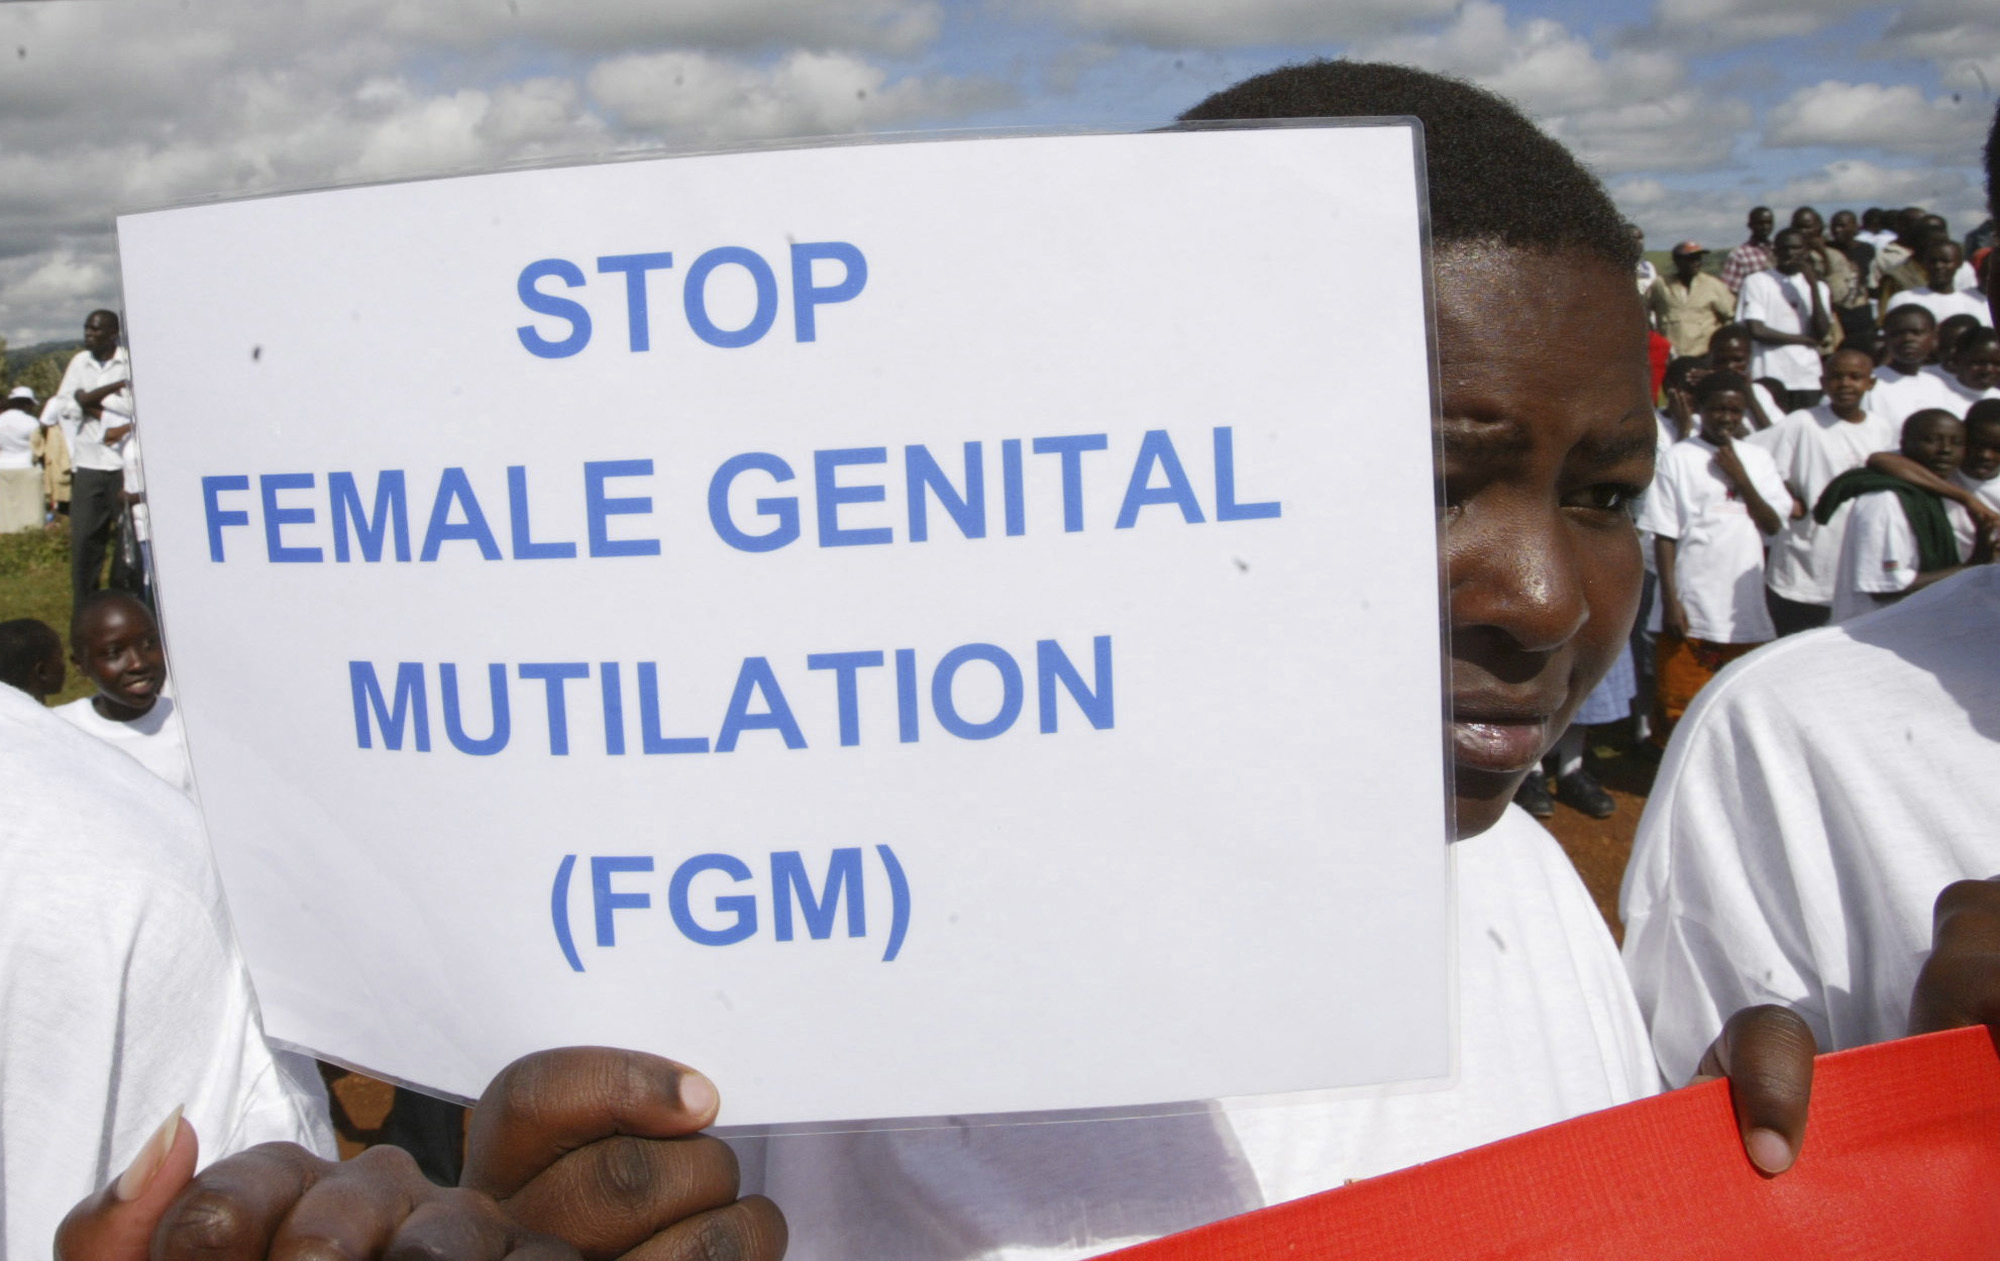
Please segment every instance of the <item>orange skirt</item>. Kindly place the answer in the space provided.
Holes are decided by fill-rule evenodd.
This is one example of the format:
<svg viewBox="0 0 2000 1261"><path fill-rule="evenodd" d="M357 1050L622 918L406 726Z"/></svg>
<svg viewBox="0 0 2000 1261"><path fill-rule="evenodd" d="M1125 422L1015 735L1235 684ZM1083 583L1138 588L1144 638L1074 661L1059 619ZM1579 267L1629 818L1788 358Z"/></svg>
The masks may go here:
<svg viewBox="0 0 2000 1261"><path fill-rule="evenodd" d="M1700 690L1729 663L1763 645L1718 643L1662 633L1657 640L1657 687L1651 738L1663 746L1673 729Z"/></svg>

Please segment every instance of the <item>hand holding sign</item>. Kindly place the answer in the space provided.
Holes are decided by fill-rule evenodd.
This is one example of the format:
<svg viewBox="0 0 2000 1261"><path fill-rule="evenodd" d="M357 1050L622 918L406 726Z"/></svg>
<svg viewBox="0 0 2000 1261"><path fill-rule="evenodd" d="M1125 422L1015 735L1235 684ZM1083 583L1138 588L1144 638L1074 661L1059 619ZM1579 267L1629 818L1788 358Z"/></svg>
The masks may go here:
<svg viewBox="0 0 2000 1261"><path fill-rule="evenodd" d="M661 1057L594 1047L541 1052L514 1062L493 1080L472 1117L463 1188L441 1188L426 1180L406 1152L382 1145L346 1162L327 1162L291 1144L266 1144L216 1163L190 1182L196 1159L195 1134L177 1115L118 1182L75 1207L57 1236L57 1261L144 1261L150 1253L161 1258L257 1258L303 1241L323 1241L347 1256L407 1255L539 1259L728 1255L748 1261L777 1261L787 1243L783 1217L761 1196L738 1199L735 1157L722 1142L696 1134L714 1120L720 1101L704 1076Z"/></svg>

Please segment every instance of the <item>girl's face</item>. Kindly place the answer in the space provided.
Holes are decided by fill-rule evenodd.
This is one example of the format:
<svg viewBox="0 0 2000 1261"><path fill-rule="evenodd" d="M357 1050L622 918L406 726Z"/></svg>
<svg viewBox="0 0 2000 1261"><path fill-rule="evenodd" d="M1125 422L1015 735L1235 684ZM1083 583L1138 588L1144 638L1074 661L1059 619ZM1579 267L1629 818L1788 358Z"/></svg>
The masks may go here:
<svg viewBox="0 0 2000 1261"><path fill-rule="evenodd" d="M1701 419L1700 436L1713 445L1722 445L1725 440L1746 436L1745 418L1749 409L1748 400L1742 392L1732 389L1721 389L1710 394L1699 403Z"/></svg>
<svg viewBox="0 0 2000 1261"><path fill-rule="evenodd" d="M1491 244L1462 244L1439 249L1436 261L1452 663L1450 732L1459 837L1475 835L1496 823L1520 783L1624 647L1640 595L1641 555L1628 505L1652 481L1655 432L1642 310L1626 269L1578 250L1552 254Z"/></svg>

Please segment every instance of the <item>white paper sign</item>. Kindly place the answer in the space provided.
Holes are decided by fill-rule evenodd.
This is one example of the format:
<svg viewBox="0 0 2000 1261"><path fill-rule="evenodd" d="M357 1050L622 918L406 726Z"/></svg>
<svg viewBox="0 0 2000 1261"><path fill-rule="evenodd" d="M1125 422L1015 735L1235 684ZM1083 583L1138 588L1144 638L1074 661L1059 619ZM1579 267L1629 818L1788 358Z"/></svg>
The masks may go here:
<svg viewBox="0 0 2000 1261"><path fill-rule="evenodd" d="M600 1042L672 1054L720 1082L729 1124L753 1124L1111 1106L1443 1076L1450 1068L1448 911L1427 319L1414 131L1387 126L960 141L714 156L363 188L143 214L118 225L167 635L205 812L272 1036L383 1074L470 1096L509 1058L548 1045Z"/></svg>

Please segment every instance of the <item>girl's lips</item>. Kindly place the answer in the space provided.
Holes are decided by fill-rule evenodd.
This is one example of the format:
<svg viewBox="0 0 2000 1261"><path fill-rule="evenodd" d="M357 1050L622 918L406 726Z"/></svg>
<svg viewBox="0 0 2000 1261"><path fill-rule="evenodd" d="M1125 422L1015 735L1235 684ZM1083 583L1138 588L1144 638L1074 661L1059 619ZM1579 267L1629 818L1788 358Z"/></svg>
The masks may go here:
<svg viewBox="0 0 2000 1261"><path fill-rule="evenodd" d="M1533 768L1544 754L1548 740L1548 720L1473 721L1455 720L1450 724L1455 762L1463 768L1504 774L1523 772Z"/></svg>

